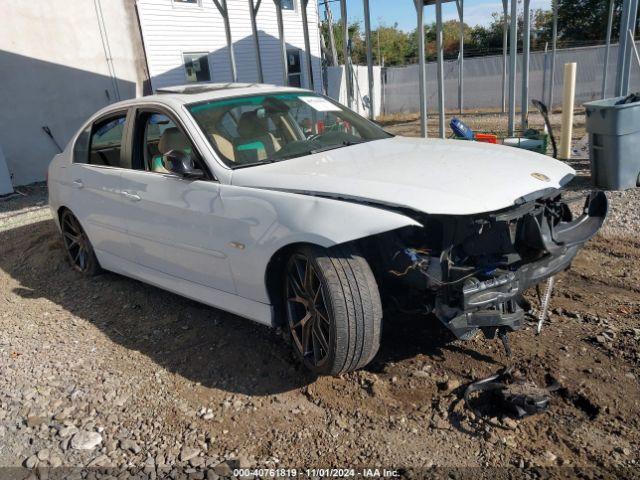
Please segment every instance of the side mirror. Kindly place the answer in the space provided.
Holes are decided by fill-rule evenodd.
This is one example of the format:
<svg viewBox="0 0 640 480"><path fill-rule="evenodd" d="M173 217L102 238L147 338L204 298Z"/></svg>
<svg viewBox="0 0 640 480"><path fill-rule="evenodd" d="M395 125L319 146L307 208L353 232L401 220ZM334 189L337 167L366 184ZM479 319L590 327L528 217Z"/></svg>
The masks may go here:
<svg viewBox="0 0 640 480"><path fill-rule="evenodd" d="M162 160L163 167L169 172L186 178L197 179L204 177L204 173L202 170L194 168L194 163L192 157L188 154L181 150L171 150L163 155Z"/></svg>

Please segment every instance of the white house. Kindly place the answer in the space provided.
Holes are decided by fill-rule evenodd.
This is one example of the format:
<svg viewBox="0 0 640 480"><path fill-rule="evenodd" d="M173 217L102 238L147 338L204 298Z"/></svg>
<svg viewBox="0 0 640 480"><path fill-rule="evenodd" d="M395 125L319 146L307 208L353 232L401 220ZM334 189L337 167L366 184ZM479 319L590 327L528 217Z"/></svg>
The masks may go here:
<svg viewBox="0 0 640 480"><path fill-rule="evenodd" d="M156 89L161 87L189 82L218 82L233 81L224 20L214 0L137 0L138 13L152 87ZM283 84L283 57L277 19L277 8L281 8L288 63L288 84L296 86L311 87L306 75L306 59L302 15L303 0L227 0L230 34L237 71L237 82L255 82L259 80L256 58L256 51L251 23L251 6L259 6L256 16L256 21L264 83ZM313 85L317 91L321 89L321 52L316 1L310 0L307 7Z"/></svg>

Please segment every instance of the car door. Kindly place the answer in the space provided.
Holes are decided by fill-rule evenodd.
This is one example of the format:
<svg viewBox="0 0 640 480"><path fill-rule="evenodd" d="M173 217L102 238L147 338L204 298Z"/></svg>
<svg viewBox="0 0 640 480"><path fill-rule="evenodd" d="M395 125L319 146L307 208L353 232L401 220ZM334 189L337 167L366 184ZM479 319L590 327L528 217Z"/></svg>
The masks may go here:
<svg viewBox="0 0 640 480"><path fill-rule="evenodd" d="M106 114L90 124L78 137L74 146L73 162L69 165L70 193L69 207L78 219L85 230L99 258L104 253L131 260L132 254L124 222L124 206L121 191L121 172L127 161L123 151L123 144L125 140L128 114L127 109Z"/></svg>
<svg viewBox="0 0 640 480"><path fill-rule="evenodd" d="M122 191L129 204L127 208L127 230L136 261L142 266L152 270L230 293L236 293L228 259L224 251L224 242L219 234L220 224L224 223L221 214L220 186L206 169L202 179L187 178L170 173L162 166L162 155L170 151L179 151L192 157L202 170L206 168L184 129L167 110L141 108L136 112L133 133L133 169L122 172Z"/></svg>

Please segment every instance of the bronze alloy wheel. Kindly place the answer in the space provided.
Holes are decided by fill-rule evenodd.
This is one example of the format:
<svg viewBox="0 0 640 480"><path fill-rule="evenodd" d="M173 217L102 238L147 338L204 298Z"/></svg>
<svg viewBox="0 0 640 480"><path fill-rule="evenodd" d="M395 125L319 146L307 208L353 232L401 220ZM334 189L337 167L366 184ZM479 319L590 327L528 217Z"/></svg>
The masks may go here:
<svg viewBox="0 0 640 480"><path fill-rule="evenodd" d="M292 340L304 363L313 370L321 370L330 357L333 339L331 319L324 287L319 275L309 259L301 253L296 253L289 259L286 278L286 308L288 324Z"/></svg>
<svg viewBox="0 0 640 480"><path fill-rule="evenodd" d="M66 251L74 269L84 274L91 275L95 274L99 268L97 262L92 246L86 234L77 219L70 211L66 210L61 214L61 227L63 239Z"/></svg>

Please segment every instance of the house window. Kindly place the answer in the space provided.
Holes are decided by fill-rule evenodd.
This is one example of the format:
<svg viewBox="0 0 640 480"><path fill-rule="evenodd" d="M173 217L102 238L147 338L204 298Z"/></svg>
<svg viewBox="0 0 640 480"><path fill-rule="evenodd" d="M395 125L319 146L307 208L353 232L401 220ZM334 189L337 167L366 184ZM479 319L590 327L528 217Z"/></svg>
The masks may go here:
<svg viewBox="0 0 640 480"><path fill-rule="evenodd" d="M288 85L294 87L302 87L301 70L301 57L299 49L287 49L288 75Z"/></svg>
<svg viewBox="0 0 640 480"><path fill-rule="evenodd" d="M295 10L295 0L280 0L282 10Z"/></svg>
<svg viewBox="0 0 640 480"><path fill-rule="evenodd" d="M210 75L208 59L208 53L184 53L183 56L186 75L186 80L188 83L197 82L206 82L211 80Z"/></svg>

